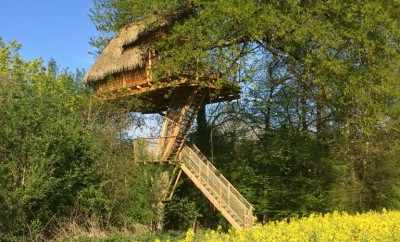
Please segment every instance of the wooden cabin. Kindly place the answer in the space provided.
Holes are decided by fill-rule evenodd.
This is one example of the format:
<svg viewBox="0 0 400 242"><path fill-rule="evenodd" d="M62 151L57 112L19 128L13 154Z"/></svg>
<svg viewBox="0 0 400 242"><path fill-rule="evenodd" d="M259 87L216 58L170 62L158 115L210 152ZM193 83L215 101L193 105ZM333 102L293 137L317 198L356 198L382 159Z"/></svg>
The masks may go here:
<svg viewBox="0 0 400 242"><path fill-rule="evenodd" d="M126 26L109 43L98 58L85 77L86 84L93 88L97 97L106 100L119 100L134 97L138 99L144 105L138 105L137 110L131 110L148 113L152 113L164 111L167 109L173 95L180 95L192 90L194 86L199 86L200 81L202 87L207 89L208 96L205 103L210 103L237 99L239 95L239 87L233 84L221 85L217 86L213 84L219 79L215 76L197 78L197 84L191 76L169 77L164 78L156 82L152 80L152 69L158 60L152 45L155 39L162 38L165 34L170 22L169 20L157 18L153 16Z"/></svg>

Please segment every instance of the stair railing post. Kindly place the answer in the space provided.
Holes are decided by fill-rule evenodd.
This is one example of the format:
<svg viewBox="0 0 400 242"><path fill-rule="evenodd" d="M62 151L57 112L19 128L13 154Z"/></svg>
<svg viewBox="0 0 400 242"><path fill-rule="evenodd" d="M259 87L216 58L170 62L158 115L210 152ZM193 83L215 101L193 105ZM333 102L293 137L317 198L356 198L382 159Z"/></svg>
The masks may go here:
<svg viewBox="0 0 400 242"><path fill-rule="evenodd" d="M220 197L220 205L222 208L223 198L223 191L222 190L223 186L220 184L219 183L220 191L220 195L219 193Z"/></svg>
<svg viewBox="0 0 400 242"><path fill-rule="evenodd" d="M227 200L228 200L229 207L231 207L231 202L230 197L231 193L230 184L228 187L228 196L227 194L228 198Z"/></svg>
<svg viewBox="0 0 400 242"><path fill-rule="evenodd" d="M243 206L243 219L242 217L244 224L244 226L247 226L247 210L245 206Z"/></svg>
<svg viewBox="0 0 400 242"><path fill-rule="evenodd" d="M245 211L244 216L244 227L247 227L248 225L248 211Z"/></svg>
<svg viewBox="0 0 400 242"><path fill-rule="evenodd" d="M198 171L199 179L201 179L201 167L199 163L197 162L196 166L197 164L198 167Z"/></svg>
<svg viewBox="0 0 400 242"><path fill-rule="evenodd" d="M207 166L206 171L206 180L207 184L211 185L210 184L210 182L209 175L210 177L209 170L209 166L207 162L206 164L206 168Z"/></svg>

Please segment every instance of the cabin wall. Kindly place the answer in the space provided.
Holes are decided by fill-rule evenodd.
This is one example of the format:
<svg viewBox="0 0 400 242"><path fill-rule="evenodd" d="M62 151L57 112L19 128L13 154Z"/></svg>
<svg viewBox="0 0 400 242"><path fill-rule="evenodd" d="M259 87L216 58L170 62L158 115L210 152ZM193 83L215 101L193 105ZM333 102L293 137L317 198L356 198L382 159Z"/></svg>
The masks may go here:
<svg viewBox="0 0 400 242"><path fill-rule="evenodd" d="M140 69L137 69L133 71L125 72L124 72L120 74L114 75L101 82L97 83L95 87L95 90L98 94L112 92L120 90L128 89L134 87L146 84L149 82L148 73L145 67Z"/></svg>
<svg viewBox="0 0 400 242"><path fill-rule="evenodd" d="M144 67L140 68L130 71L125 71L121 73L114 74L107 78L107 79L97 83L96 82L95 89L98 95L99 94L135 88L139 88L143 85L151 86L151 69L153 65L156 60L156 57L154 51L149 49L147 56L145 57L147 60Z"/></svg>

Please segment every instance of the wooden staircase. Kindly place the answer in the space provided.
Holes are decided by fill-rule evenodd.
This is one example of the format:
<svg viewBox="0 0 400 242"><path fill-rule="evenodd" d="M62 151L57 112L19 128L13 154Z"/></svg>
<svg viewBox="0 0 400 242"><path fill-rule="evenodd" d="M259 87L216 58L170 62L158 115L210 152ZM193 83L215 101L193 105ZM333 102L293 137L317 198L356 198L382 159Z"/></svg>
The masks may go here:
<svg viewBox="0 0 400 242"><path fill-rule="evenodd" d="M250 227L254 224L255 220L253 213L253 207L231 184L213 165L201 152L195 145L190 145L185 142L190 128L205 99L206 93L200 89L195 89L184 96L175 94L170 103L164 119L160 137L155 143L151 143L151 140L139 140L134 147L138 147L136 154L142 157L149 157L152 162L167 162L175 165L174 171L170 176L170 180L164 201L170 200L180 178L182 171L186 174L207 198L222 214L234 228L245 228ZM149 148L153 147L142 154L138 151L146 150L146 146ZM154 145L156 145L157 152L154 152Z"/></svg>
<svg viewBox="0 0 400 242"><path fill-rule="evenodd" d="M253 207L233 186L213 165L201 152L195 145L184 145L180 153L178 158L181 164L181 168L184 172L209 200L223 215L234 228L246 228L250 227L254 224L255 220L253 213Z"/></svg>
<svg viewBox="0 0 400 242"><path fill-rule="evenodd" d="M159 147L159 157L160 161L171 161L171 159L175 158L182 148L187 136L189 130L195 119L197 114L201 107L204 101L206 93L200 89L195 89L186 97L178 96L172 100L168 110L164 119L163 126L161 132Z"/></svg>

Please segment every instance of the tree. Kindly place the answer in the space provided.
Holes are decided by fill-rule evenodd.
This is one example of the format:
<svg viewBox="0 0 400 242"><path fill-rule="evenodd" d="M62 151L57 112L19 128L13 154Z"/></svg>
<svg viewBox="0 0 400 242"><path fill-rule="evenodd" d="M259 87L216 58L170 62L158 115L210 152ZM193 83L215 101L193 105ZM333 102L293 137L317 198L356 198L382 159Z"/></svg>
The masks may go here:
<svg viewBox="0 0 400 242"><path fill-rule="evenodd" d="M213 68L222 74L221 79L243 82L243 94L250 99L241 101L242 106L236 107L231 120L236 120L237 125L249 124L255 137L248 138L246 145L256 140L261 144L256 151L262 154L254 164L267 157L278 161L271 166L283 170L294 166L300 180L289 180L288 185L283 191L291 191L289 187L308 177L308 170L312 165L324 174L331 174L331 168L336 167L337 179L333 185L331 175L321 180L315 175L313 182L324 190L324 198L330 187L334 185L332 201L332 206L356 211L386 207L395 208L399 205L397 183L400 178L397 172L399 167L397 146L398 140L399 81L400 5L397 1L265 1L247 0L243 1L225 0L150 1L120 0L116 1L98 0L91 16L98 29L109 36L125 24L150 14L167 15L181 8L192 7L191 14L174 22L165 38L159 40L155 46L161 55L161 61L157 67L158 72L187 73L203 76ZM288 148L283 156L276 150L264 149L275 142ZM298 139L311 144L308 148L290 146L301 143ZM284 182L286 174L281 172L277 177L277 184ZM309 201L303 197L290 192L288 196L293 196L300 201ZM302 202L284 206L301 208ZM262 172L262 166L255 165L254 172ZM313 185L302 194L312 193ZM300 165L308 159L312 162L304 166ZM256 186L265 184L265 180L261 179ZM326 165L319 168L319 161Z"/></svg>
<svg viewBox="0 0 400 242"><path fill-rule="evenodd" d="M127 115L110 108L105 104L99 103L90 97L90 93L75 76L80 76L60 70L54 60L47 65L40 59L25 61L19 54L20 44L13 42L8 44L0 41L0 232L0 240L5 241L26 240L35 241L53 237L58 228L72 221L84 225L96 219L100 226L128 227L136 223L150 224L153 216L150 205L151 197L149 179L144 168L142 173L127 154L132 152L130 143L121 138L127 123Z"/></svg>

